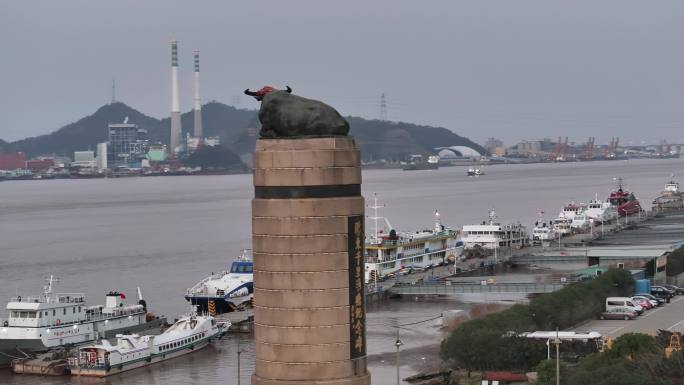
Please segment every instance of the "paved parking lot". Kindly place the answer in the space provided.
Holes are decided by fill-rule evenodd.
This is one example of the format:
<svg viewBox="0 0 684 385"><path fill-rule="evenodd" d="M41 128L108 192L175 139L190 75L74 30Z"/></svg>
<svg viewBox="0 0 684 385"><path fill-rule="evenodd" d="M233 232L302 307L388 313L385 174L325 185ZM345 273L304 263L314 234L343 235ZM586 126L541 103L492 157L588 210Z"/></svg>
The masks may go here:
<svg viewBox="0 0 684 385"><path fill-rule="evenodd" d="M671 300L671 302L645 312L634 320L592 320L578 326L569 330L596 331L605 336L616 337L626 333L635 332L650 334L656 334L659 329L674 331L684 332L684 296L677 296Z"/></svg>

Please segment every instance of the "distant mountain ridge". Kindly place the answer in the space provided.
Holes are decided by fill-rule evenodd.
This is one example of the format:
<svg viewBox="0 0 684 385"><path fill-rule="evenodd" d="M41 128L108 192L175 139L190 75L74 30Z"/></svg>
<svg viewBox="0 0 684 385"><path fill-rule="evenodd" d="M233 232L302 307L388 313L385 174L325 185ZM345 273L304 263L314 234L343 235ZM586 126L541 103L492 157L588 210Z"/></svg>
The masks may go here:
<svg viewBox="0 0 684 385"><path fill-rule="evenodd" d="M49 134L27 138L10 143L0 140L0 152L23 151L30 157L45 154L54 154L72 157L74 151L95 149L97 143L107 141L107 127L109 123L123 122L127 116L130 122L148 130L149 139L153 142L169 143L170 118L158 119L148 116L122 102L118 102L102 106L92 114L65 126ZM347 117L351 127L351 135L355 136L360 144L364 160L379 159L403 159L410 154L434 154L434 148L459 145L471 147L483 154L485 149L469 139L458 135L445 128L376 120L369 120L357 117ZM239 155L251 154L258 135L259 124L256 110L239 109L217 102L209 102L202 107L202 117L205 136L218 136L221 140L222 145ZM189 111L181 115L183 136L192 132L193 112Z"/></svg>

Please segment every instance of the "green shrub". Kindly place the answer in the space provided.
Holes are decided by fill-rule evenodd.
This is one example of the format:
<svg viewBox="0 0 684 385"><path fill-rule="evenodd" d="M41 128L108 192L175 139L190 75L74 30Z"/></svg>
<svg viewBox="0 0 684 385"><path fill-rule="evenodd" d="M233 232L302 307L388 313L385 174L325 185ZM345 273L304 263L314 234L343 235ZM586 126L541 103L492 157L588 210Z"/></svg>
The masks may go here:
<svg viewBox="0 0 684 385"><path fill-rule="evenodd" d="M529 305L516 305L499 313L491 314L483 318L465 322L456 328L441 344L441 354L444 360L452 362L455 366L468 370L486 370L507 369L528 370L536 366L546 355L546 344L516 336L525 331L564 329L590 318L595 317L597 313L603 310L605 298L612 296L627 296L633 291L634 282L628 271L611 269L599 277L587 282L571 285L556 292L542 295L532 300Z"/></svg>

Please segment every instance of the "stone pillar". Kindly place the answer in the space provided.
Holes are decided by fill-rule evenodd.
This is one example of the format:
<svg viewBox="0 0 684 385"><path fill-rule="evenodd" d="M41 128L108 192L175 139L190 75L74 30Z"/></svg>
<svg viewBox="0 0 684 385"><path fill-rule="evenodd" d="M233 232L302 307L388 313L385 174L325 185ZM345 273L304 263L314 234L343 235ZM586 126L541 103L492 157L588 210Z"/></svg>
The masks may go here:
<svg viewBox="0 0 684 385"><path fill-rule="evenodd" d="M364 201L360 191L361 183L360 154L353 138L346 137L299 139L261 139L257 141L254 159L254 175L255 197L252 204L254 275L255 370L251 385L370 385L370 378L366 366L363 250L364 246Z"/></svg>

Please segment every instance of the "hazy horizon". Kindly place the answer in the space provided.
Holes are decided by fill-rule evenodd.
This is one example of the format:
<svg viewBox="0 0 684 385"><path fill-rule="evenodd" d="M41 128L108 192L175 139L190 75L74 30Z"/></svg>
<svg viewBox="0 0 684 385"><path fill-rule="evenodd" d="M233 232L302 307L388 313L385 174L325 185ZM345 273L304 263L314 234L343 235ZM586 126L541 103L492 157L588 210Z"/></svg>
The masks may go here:
<svg viewBox="0 0 684 385"><path fill-rule="evenodd" d="M156 119L170 115L170 39L179 40L181 109L186 112L192 108L192 50L200 49L202 103L214 100L233 105L244 88L290 85L298 94L328 102L345 115L380 118L380 93L386 93L388 120L442 126L480 143L491 136L503 139L508 146L523 138L568 136L578 143L593 135L602 144L619 135L622 144L660 141L684 142L684 54L679 48L684 31L684 2L671 0L654 3L631 0L556 2L525 0L515 2L443 1L419 2L404 0L364 2L301 1L244 3L163 1L100 3L71 0L41 3L40 8L24 2L4 2L0 7L0 46L6 54L0 64L0 138L9 141L46 134L88 115L111 99L111 79L116 79L117 99ZM258 109L256 102L241 95L238 107Z"/></svg>

